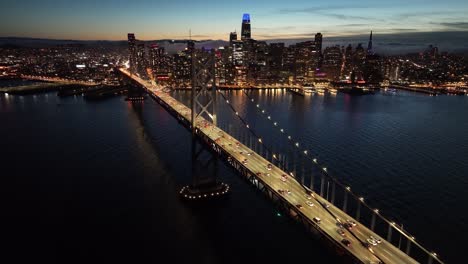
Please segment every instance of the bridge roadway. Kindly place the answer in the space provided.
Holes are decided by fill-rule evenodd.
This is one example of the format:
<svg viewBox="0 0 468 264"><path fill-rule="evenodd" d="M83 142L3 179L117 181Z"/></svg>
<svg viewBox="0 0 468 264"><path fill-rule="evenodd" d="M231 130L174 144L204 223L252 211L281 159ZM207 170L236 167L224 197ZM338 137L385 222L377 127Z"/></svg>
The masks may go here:
<svg viewBox="0 0 468 264"><path fill-rule="evenodd" d="M266 185L267 185L292 206L297 208L297 211L312 222L314 222L313 218L317 217L321 219L321 223L316 226L331 239L337 244L341 246L357 259L366 264L383 262L399 264L408 263L419 263L366 227L362 225L357 221L316 193L312 192L312 195L308 195L306 190L303 186L290 176L286 176L286 182L281 179L282 175L287 175L287 173L273 165L270 171L266 168L270 162L247 147L218 127L214 126L203 118L199 118L196 123L198 129L214 142L234 159L241 163L247 158L247 163L243 165L254 175ZM163 90L136 76L123 69L119 70L143 86L149 93L163 101L187 120L191 120L191 109L175 99ZM338 232L337 221L344 223L350 219L358 224L350 230L344 228L345 236L341 236ZM360 242L364 242L371 236L382 239L382 243L375 246L366 247ZM351 242L351 246L346 246L341 242L345 238ZM289 190L290 194L287 191L282 194L278 190ZM314 206L310 206L307 201L311 202ZM303 207L299 209L297 205L301 205Z"/></svg>

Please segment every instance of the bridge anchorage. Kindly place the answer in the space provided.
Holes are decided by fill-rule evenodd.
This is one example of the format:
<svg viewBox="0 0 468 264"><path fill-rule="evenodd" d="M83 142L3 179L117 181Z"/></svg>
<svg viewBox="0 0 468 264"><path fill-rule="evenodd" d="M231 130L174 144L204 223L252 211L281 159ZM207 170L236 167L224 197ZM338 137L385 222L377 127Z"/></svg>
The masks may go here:
<svg viewBox="0 0 468 264"><path fill-rule="evenodd" d="M209 125L206 120L210 120L213 126L217 126L216 105L215 66L215 57L213 51L198 50L192 49L191 55L192 79L191 104L191 122L190 126L192 134L192 144L191 148L192 162L192 184L184 187L180 191L181 197L187 200L204 200L223 197L229 193L229 185L219 181L217 176L218 170L218 161L217 157L222 151L214 144L210 144L210 148L203 147L202 141L204 140L202 133L199 133L198 127L205 127Z"/></svg>

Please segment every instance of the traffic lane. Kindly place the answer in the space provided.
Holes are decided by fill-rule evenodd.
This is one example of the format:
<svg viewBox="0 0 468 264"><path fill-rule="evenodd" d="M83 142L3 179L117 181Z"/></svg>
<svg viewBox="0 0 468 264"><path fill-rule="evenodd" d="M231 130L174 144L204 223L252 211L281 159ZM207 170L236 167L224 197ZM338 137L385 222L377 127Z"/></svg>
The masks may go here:
<svg viewBox="0 0 468 264"><path fill-rule="evenodd" d="M304 205L302 209L298 209L303 212L305 216L311 219L316 216L322 219L321 223L319 227L339 243L341 243L342 237L335 231L339 228L336 225L336 220L324 209L318 205L311 207L305 205L306 197L307 194L299 184L290 179L286 183L280 180L281 176L285 173L274 166L270 172L270 176L266 176L265 172L259 177L267 184L275 190L282 189L287 187L291 190L291 194L286 193L283 195L279 194L287 201L294 206L298 204ZM359 242L359 241L352 237L346 238L351 241L352 245L351 247L345 247L353 254L360 254L358 255L368 260L378 261L367 248L363 247ZM262 156L257 156L254 152L254 156L246 166L252 171L264 169L267 170L266 166L270 163L264 160ZM245 158L245 156L238 153L240 148L234 147L234 144L231 149L233 156L239 159ZM237 141L231 141L232 143L237 144Z"/></svg>
<svg viewBox="0 0 468 264"><path fill-rule="evenodd" d="M379 236L374 232L369 229L339 209L332 205L328 208L332 210L336 215L344 220L348 219L360 224L353 228L353 232L363 241L367 242L367 239L371 236L382 239L382 243L381 243L376 246L372 246L374 251L376 255L383 258L386 257L387 261L391 260L391 263L419 263L404 253L399 249L395 247L395 246Z"/></svg>
<svg viewBox="0 0 468 264"><path fill-rule="evenodd" d="M324 208L317 207L319 216L323 219L322 222L325 230L332 237L339 242L342 238L337 236L335 232L336 224L335 219L328 214ZM292 183L288 186L295 191L290 200L286 199L290 204L294 205L301 202L304 198L299 194L303 193L303 196L307 195L302 187L297 182L290 180L287 181ZM162 96L160 98L180 113L184 113L184 117L188 119L189 109L171 97L165 96L167 98L161 98ZM281 170L275 166L272 169L271 175L277 174L278 178L275 183L274 179L264 179L266 184L268 182L278 188L278 182L280 186L288 185L280 180L281 175L286 174ZM263 165L267 169L266 167L269 162L253 151L253 157L254 163L261 167L248 166L249 162L247 162L247 167L252 171L255 169L260 169ZM240 148L237 144L241 145L234 137L230 137L227 143L235 144L228 153L235 154L237 160L243 161L246 157L241 154L237 154L236 150ZM206 131L206 126L200 128L213 140L215 139L210 131ZM245 148L244 151L252 151L248 148ZM355 247L351 250L347 249L351 251L356 251ZM365 251L364 255L368 253ZM202 122L207 120L201 120ZM329 219L330 217L334 220Z"/></svg>
<svg viewBox="0 0 468 264"><path fill-rule="evenodd" d="M297 204L303 205L302 212L310 219L316 216L322 219L321 227L320 228L328 234L335 240L340 243L343 238L335 231L339 228L336 225L336 221L325 209L318 205L311 207L305 205L306 197L307 194L299 184L291 179L289 179L285 182L281 181L281 177L285 172L274 166L269 172L266 165L271 164L261 156L255 153L253 153L245 166L251 171L255 172L255 171L263 173L258 177L275 190L289 187L291 194L282 195L288 202L294 206ZM252 150L244 146L234 138L229 137L227 143L232 145L225 148L236 160L243 161L247 156L239 152L246 153ZM359 241L349 236L348 238L354 246L347 248L352 254L358 254L367 259L377 261L377 260L367 248L363 247L359 247ZM222 130L215 130L215 133L217 133ZM270 176L266 176L266 173L270 173ZM210 133L212 137L214 135ZM212 139L218 139L213 137Z"/></svg>

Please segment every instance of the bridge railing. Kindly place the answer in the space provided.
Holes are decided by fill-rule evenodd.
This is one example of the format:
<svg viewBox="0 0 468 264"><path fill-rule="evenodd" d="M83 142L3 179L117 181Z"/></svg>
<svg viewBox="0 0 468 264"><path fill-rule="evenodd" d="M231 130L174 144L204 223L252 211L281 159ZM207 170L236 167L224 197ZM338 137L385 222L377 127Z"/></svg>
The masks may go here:
<svg viewBox="0 0 468 264"><path fill-rule="evenodd" d="M306 188L315 192L336 206L341 208L346 213L355 215L354 218L363 224L367 220L366 226L379 235L398 248L407 255L414 258L420 262L426 262L430 264L435 261L442 264L443 262L437 254L427 249L416 240L415 236L412 235L400 225L381 214L379 210L367 203L363 196L354 193L349 185L343 183L333 176L327 168L319 163L317 159L310 157L310 153L293 147L298 153L297 157L308 157L312 162L307 163L315 167L315 173L310 172L306 173L304 167L301 171L297 169L297 161L289 159L283 155L273 152L271 147L266 147L264 142L258 132L254 131L253 127L247 123L246 119L242 117L232 104L228 97L221 93L225 102L230 105L235 116L240 119L243 125L239 127L247 129L250 133L243 133L238 130L234 130L229 127L223 127L234 137L252 149L259 154L285 171L290 171L292 176ZM261 116L266 118L275 124L270 115L267 114L264 109L257 107ZM397 244L394 237L393 231L400 235ZM337 199L337 194L341 189L341 205ZM317 184L314 180L319 175L321 184ZM366 212L371 220L361 218ZM403 242L402 238L406 239L406 247L402 250ZM354 199L354 206L348 202L349 198ZM309 179L309 185L304 184ZM415 246L419 251L411 248ZM305 165L302 162L299 167ZM288 138L289 142L295 143ZM352 213L350 209L355 209ZM329 187L331 183L331 192ZM382 228L382 224L386 225Z"/></svg>
<svg viewBox="0 0 468 264"><path fill-rule="evenodd" d="M348 201L349 197L355 200L354 209L355 219L363 223L361 216L363 214L362 209L368 209L371 218L370 223L370 229L376 233L380 231L375 229L378 218L387 226L386 240L395 246L392 239L394 237L391 232L395 231L400 234L400 240L397 247L401 250L401 238L404 237L407 241L404 253L420 262L426 261L431 264L435 261L442 264L443 262L436 253L429 251L424 247L409 233L400 226L381 214L379 210L370 206L363 197L353 192L350 186L342 183L335 177L329 173L329 170L318 163L317 159L312 159L313 166L317 168L316 173L306 173L303 171L300 183L304 188L315 192L336 206L342 208L343 212L350 214L352 205ZM225 124L221 123L220 125L222 129L268 160L281 166L284 171L291 171L289 164L292 160L286 160L286 155L281 155L283 158L276 156L273 152L268 150L257 133L252 133L252 127L245 121L233 107L234 115L242 121L242 128L248 129L248 133L241 134L240 130L235 130ZM336 199L337 193L336 187L340 188L342 192L342 202L341 207ZM321 179L318 189L314 179L318 173ZM412 245L416 246L421 252L412 253L411 249ZM293 175L298 182L300 173L294 173ZM309 186L304 185L306 178L309 178ZM330 182L332 185L331 196L329 186ZM230 103L230 101L224 96L225 102ZM307 151L301 153L307 155ZM325 184L327 184L327 188L324 188Z"/></svg>

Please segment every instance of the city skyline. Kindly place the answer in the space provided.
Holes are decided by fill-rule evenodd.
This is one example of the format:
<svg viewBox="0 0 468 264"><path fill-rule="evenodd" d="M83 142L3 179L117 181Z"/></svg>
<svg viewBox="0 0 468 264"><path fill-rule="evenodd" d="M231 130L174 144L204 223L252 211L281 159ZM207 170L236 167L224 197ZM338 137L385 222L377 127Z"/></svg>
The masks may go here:
<svg viewBox="0 0 468 264"><path fill-rule="evenodd" d="M211 39L229 40L229 32L241 30L240 19L244 13L249 13L252 24L252 37L260 40L271 39L287 39L310 38L318 31L329 36L344 36L368 34L372 30L377 34L389 34L425 32L468 31L468 23L463 15L468 9L468 4L461 1L452 0L441 3L433 1L413 1L409 3L400 0L389 3L381 3L374 1L362 1L358 4L350 5L343 1L334 1L323 4L299 0L289 1L269 1L267 5L256 2L251 3L223 2L209 0L185 2L176 0L169 3L158 1L141 1L134 3L108 0L95 3L86 0L81 2L48 0L38 3L31 1L16 2L8 0L0 14L6 22L0 30L0 37L22 37L88 40L122 40L124 33L138 31L141 40L162 39L181 39L189 37L189 29L194 40Z"/></svg>

